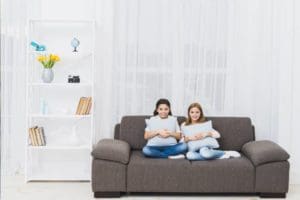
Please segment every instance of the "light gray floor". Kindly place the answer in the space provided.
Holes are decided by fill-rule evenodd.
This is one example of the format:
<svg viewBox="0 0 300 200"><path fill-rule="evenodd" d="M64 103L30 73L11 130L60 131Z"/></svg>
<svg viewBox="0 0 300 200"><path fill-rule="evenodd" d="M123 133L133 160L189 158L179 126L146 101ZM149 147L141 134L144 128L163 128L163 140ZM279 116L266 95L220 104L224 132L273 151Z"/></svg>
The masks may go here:
<svg viewBox="0 0 300 200"><path fill-rule="evenodd" d="M4 186L1 200L66 200L90 200L94 199L92 195L91 187L89 182L36 182L24 183L24 177L20 176L14 177L8 177L4 178L5 183L1 186ZM124 196L120 199L160 199L170 200L177 199L186 199L221 200L255 200L260 198L256 196L229 196L225 197L213 196L190 196L186 197L180 196ZM300 185L290 185L290 190L288 194L286 199L291 200L300 200Z"/></svg>

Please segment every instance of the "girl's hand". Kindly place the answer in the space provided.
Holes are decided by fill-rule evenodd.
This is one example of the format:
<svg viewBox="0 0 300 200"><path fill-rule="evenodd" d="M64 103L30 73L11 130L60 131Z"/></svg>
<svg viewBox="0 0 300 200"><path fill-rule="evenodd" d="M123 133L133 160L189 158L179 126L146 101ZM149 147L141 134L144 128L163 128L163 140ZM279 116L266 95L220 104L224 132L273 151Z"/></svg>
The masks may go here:
<svg viewBox="0 0 300 200"><path fill-rule="evenodd" d="M206 135L208 134L199 134L194 136L196 140L200 140L208 136Z"/></svg>
<svg viewBox="0 0 300 200"><path fill-rule="evenodd" d="M191 141L199 140L197 136L195 135L191 135L193 136L185 136L185 140L186 142Z"/></svg>
<svg viewBox="0 0 300 200"><path fill-rule="evenodd" d="M170 136L170 132L166 130L159 130L158 132L161 137L165 138Z"/></svg>
<svg viewBox="0 0 300 200"><path fill-rule="evenodd" d="M185 142L191 141L189 140L191 139L187 136L183 136Z"/></svg>

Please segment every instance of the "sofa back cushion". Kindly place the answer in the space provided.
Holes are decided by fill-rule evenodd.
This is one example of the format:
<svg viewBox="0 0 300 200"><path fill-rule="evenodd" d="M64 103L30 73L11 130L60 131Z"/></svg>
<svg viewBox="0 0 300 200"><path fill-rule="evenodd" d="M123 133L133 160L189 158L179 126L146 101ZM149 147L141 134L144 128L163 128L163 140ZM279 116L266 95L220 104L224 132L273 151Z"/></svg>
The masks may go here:
<svg viewBox="0 0 300 200"><path fill-rule="evenodd" d="M232 150L239 151L241 150L243 145L248 142L253 141L255 138L253 127L251 121L251 119L246 117L207 117L208 120L212 120L213 124L213 128L219 132L222 138L218 138L218 140L220 145L219 149L224 150Z"/></svg>
<svg viewBox="0 0 300 200"><path fill-rule="evenodd" d="M251 121L249 118L237 117L207 117L208 120L212 120L213 128L220 132L221 136L218 140L220 145L220 149L225 150L233 150L240 151L243 145L248 142L254 140L254 133L252 127ZM120 140L123 140L129 143L132 149L137 150L141 150L145 146L147 142L144 138L145 126L146 128L145 120L152 116L140 116L124 116L121 121L118 135ZM177 118L179 125L186 119L182 116L177 116Z"/></svg>

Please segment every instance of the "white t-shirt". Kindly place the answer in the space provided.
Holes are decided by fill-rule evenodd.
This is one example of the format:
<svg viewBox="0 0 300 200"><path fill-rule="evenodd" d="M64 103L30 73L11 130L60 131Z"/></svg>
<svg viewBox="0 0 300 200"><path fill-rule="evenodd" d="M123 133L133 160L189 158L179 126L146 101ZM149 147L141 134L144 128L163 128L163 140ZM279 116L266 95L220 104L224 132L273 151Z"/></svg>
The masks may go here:
<svg viewBox="0 0 300 200"><path fill-rule="evenodd" d="M167 118L161 118L157 115L150 118L151 119L146 119L146 126L145 131L156 131L161 129L165 129L172 132L180 132L180 129L178 123L177 118L172 116L168 116ZM147 143L147 146L168 146L177 144L177 142L176 138L169 136L171 137L164 138L159 135L149 139Z"/></svg>

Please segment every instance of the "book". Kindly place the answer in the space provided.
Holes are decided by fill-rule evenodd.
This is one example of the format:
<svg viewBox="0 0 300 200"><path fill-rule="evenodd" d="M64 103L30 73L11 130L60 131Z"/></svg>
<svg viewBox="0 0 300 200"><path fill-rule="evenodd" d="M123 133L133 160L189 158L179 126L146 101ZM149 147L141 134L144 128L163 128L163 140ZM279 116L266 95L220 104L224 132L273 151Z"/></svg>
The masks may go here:
<svg viewBox="0 0 300 200"><path fill-rule="evenodd" d="M31 146L35 146L36 145L34 140L33 131L34 128L32 127L30 128L29 129L29 134L30 142Z"/></svg>
<svg viewBox="0 0 300 200"><path fill-rule="evenodd" d="M87 108L85 114L90 114L90 112L92 104L92 97L88 97L88 103Z"/></svg>
<svg viewBox="0 0 300 200"><path fill-rule="evenodd" d="M78 104L76 112L76 115L85 115L90 113L92 101L92 97L81 97Z"/></svg>
<svg viewBox="0 0 300 200"><path fill-rule="evenodd" d="M85 115L88 105L88 98L86 97L84 97L81 111L80 112L81 115Z"/></svg>
<svg viewBox="0 0 300 200"><path fill-rule="evenodd" d="M45 136L43 127L40 127L38 128L41 138L42 147L43 146L47 145L46 144Z"/></svg>
<svg viewBox="0 0 300 200"><path fill-rule="evenodd" d="M81 97L78 104L76 112L76 115L80 115L82 109L84 97Z"/></svg>
<svg viewBox="0 0 300 200"><path fill-rule="evenodd" d="M36 126L30 128L31 142L32 146L37 146L38 145L36 136L35 131L35 129L38 127Z"/></svg>
<svg viewBox="0 0 300 200"><path fill-rule="evenodd" d="M39 128L37 126L34 130L36 137L37 146L41 146L42 144L41 137L39 132Z"/></svg>
<svg viewBox="0 0 300 200"><path fill-rule="evenodd" d="M37 136L38 140L39 147L40 146L44 145L43 144L42 138L42 134L40 130L40 128L39 126L36 130L38 138Z"/></svg>

